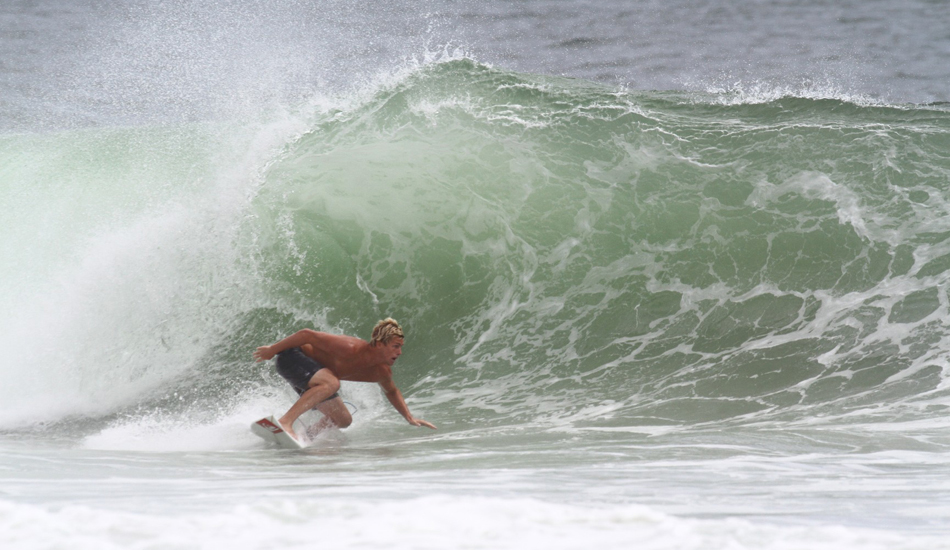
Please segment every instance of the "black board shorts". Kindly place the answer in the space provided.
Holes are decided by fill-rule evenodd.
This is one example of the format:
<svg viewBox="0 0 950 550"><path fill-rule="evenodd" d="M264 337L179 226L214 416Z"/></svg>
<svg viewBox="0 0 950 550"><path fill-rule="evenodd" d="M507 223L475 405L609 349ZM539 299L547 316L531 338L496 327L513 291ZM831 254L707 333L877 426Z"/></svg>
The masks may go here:
<svg viewBox="0 0 950 550"><path fill-rule="evenodd" d="M326 367L302 352L301 348L291 348L276 354L276 370L279 375L289 382L296 392L301 396L309 387L309 382L315 373ZM325 402L340 396L337 392L322 401Z"/></svg>

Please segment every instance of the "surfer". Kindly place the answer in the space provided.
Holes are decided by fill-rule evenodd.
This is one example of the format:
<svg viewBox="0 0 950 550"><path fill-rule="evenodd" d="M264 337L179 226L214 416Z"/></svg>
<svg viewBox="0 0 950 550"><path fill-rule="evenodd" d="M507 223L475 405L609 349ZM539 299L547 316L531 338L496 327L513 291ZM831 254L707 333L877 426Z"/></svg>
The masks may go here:
<svg viewBox="0 0 950 550"><path fill-rule="evenodd" d="M304 329L272 345L259 347L252 355L257 362L269 360L276 356L276 371L291 384L300 396L296 403L278 420L283 430L296 439L296 435L292 429L293 423L306 411L315 408L325 415L318 428L322 429L329 423L343 429L353 422L349 411L338 394L341 380L378 383L393 406L411 425L437 429L434 425L424 420L413 417L393 380L391 367L402 352L404 337L401 327L395 320L388 318L378 322L374 328L369 343L359 338Z"/></svg>

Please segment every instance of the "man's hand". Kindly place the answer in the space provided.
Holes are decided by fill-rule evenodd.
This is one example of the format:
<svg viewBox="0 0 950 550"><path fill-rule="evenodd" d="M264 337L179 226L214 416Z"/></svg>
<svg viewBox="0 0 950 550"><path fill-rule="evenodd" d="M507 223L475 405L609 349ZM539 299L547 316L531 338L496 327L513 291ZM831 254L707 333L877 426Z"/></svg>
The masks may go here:
<svg viewBox="0 0 950 550"><path fill-rule="evenodd" d="M427 427L434 430L437 429L434 425L426 421L421 419L417 419L413 417L409 421L410 424L414 426L422 426Z"/></svg>
<svg viewBox="0 0 950 550"><path fill-rule="evenodd" d="M253 358L258 362L269 360L273 358L275 354L272 350L270 346L263 346L258 348L253 354Z"/></svg>

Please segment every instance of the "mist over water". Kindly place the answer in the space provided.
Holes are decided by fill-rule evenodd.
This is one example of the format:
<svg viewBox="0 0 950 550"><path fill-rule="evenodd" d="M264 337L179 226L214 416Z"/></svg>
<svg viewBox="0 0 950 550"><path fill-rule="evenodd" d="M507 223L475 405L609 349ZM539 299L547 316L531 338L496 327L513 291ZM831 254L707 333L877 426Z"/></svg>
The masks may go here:
<svg viewBox="0 0 950 550"><path fill-rule="evenodd" d="M360 3L338 1L220 2L122 2L41 0L0 6L4 68L0 80L0 127L20 130L190 120L260 114L263 110L298 105L330 93L361 91L379 78L431 57L432 52L461 50L483 61L521 72L577 77L640 90L730 90L870 97L898 103L948 102L945 62L948 15L929 2L720 2L603 2L535 0L502 4L442 1L390 2L367 9Z"/></svg>
<svg viewBox="0 0 950 550"><path fill-rule="evenodd" d="M813 3L425 2L367 6L349 2L65 3L49 1L0 8L0 338L9 353L0 363L1 539L46 548L86 534L91 546L116 543L115 526L127 526L135 543L182 547L174 532L196 532L198 547L221 544L220 525L242 534L238 547L267 547L271 540L241 526L267 524L293 546L311 542L301 531L323 530L339 548L382 543L357 526L381 518L380 536L408 548L475 545L575 547L595 536L604 547L869 548L946 548L947 380L950 232L947 225L950 127L944 66L946 15L924 3ZM250 351L304 327L367 337L376 320L397 317L409 336L394 375L414 414L441 427L427 434L406 426L374 386L343 383L354 426L320 435L305 453L280 453L247 432L251 420L289 407L295 396L269 365L253 364ZM402 508L438 520L431 529ZM52 535L29 524L65 526Z"/></svg>

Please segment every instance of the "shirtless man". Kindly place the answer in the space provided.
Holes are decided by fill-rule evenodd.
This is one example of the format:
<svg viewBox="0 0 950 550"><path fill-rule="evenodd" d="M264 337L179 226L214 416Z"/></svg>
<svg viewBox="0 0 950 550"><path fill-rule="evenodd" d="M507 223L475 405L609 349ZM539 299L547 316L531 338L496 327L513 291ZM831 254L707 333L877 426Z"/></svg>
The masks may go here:
<svg viewBox="0 0 950 550"><path fill-rule="evenodd" d="M378 383L393 406L411 425L437 429L434 425L424 420L413 417L393 380L391 367L401 354L404 341L402 329L395 320L388 318L377 323L369 342L354 337L330 334L304 329L274 344L257 348L253 355L257 362L265 361L277 356L276 371L291 384L300 396L296 403L278 420L283 430L296 439L292 424L305 412L315 408L325 415L321 428L330 423L344 429L353 422L350 413L337 393L341 380Z"/></svg>

